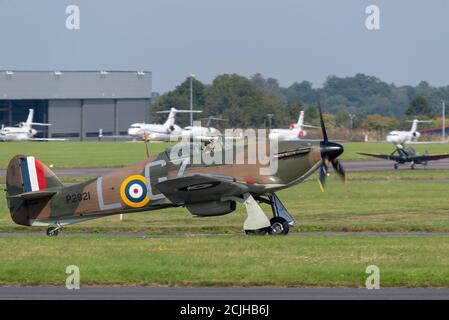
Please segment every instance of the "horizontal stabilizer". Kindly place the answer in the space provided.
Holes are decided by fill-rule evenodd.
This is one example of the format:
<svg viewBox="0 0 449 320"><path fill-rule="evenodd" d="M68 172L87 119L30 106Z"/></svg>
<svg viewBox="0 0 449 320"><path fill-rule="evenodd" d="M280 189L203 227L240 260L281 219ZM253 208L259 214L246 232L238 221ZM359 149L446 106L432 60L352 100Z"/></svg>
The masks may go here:
<svg viewBox="0 0 449 320"><path fill-rule="evenodd" d="M47 123L38 123L32 122L31 125L38 126L51 126L51 124Z"/></svg>
<svg viewBox="0 0 449 320"><path fill-rule="evenodd" d="M29 192L21 193L16 195L10 196L7 197L10 199L15 199L20 198L24 200L34 200L38 199L49 198L56 194L58 192L54 191L31 191L33 192Z"/></svg>

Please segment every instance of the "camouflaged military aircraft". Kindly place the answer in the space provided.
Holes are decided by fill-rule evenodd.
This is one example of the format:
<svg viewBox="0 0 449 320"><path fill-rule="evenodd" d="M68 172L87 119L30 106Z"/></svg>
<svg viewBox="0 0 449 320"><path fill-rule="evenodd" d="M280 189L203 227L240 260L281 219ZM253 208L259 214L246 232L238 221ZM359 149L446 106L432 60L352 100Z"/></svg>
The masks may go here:
<svg viewBox="0 0 449 320"><path fill-rule="evenodd" d="M417 164L427 166L428 162L442 159L449 158L449 153L437 154L430 154L426 151L425 155L422 155L410 146L403 146L399 144L391 154L362 153L358 154L377 158L395 161L394 162L394 169L398 169L399 165L402 164L410 163L410 168L413 170Z"/></svg>
<svg viewBox="0 0 449 320"><path fill-rule="evenodd" d="M303 182L316 171L320 170L319 179L320 185L324 189L330 161L338 174L345 180L345 173L337 158L343 151L343 147L328 140L320 108L323 141L280 141L276 153L270 156L269 161L277 160L277 169L274 173L261 175L261 164L248 161L248 146L244 147L245 164L194 164L192 161L194 154L204 152L195 144L188 144L191 151L184 154L181 149L174 152L173 147L161 153L156 157L147 159L97 178L73 185L64 185L50 169L37 159L31 156L17 155L10 161L7 171L7 202L13 221L18 224L28 226L48 226L47 235L57 235L63 226L79 222L122 213L157 210L165 208L182 206L187 208L191 214L204 217L229 214L235 210L237 201L246 207L247 215L243 228L247 234L287 234L291 226L295 225L295 221L276 195L278 191ZM259 202L270 204L273 216L270 221L259 205ZM214 154L225 154L223 150Z"/></svg>

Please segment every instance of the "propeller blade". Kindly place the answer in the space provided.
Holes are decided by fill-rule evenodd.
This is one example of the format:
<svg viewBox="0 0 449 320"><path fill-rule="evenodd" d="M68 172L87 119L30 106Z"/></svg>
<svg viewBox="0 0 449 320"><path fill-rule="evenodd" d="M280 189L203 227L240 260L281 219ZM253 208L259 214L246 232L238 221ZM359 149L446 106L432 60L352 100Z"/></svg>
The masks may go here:
<svg viewBox="0 0 449 320"><path fill-rule="evenodd" d="M320 99L318 95L317 95L316 99L317 99L318 110L319 110L320 121L323 137L323 141L326 142L328 141L328 137L327 134L323 117L321 105Z"/></svg>
<svg viewBox="0 0 449 320"><path fill-rule="evenodd" d="M334 169L342 180L346 183L346 176L345 171L341 164L337 159L333 159L331 162Z"/></svg>
<svg viewBox="0 0 449 320"><path fill-rule="evenodd" d="M324 192L327 180L328 172L328 168L326 162L326 160L323 160L323 162L320 168L319 179L320 180L318 180L321 191L322 192Z"/></svg>

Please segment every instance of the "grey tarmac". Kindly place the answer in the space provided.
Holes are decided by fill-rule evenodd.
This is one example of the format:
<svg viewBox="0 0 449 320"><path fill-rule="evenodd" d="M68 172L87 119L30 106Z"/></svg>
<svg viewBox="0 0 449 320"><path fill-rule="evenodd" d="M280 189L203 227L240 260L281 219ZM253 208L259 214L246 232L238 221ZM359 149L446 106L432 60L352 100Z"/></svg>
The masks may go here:
<svg viewBox="0 0 449 320"><path fill-rule="evenodd" d="M226 300L331 300L335 299L344 300L449 300L449 289L445 288L383 288L376 290L370 290L363 288L279 288L269 287L247 288L234 287L220 288L142 287L82 287L78 290L69 290L63 287L0 287L0 300L50 300L54 299L63 300L122 300Z"/></svg>

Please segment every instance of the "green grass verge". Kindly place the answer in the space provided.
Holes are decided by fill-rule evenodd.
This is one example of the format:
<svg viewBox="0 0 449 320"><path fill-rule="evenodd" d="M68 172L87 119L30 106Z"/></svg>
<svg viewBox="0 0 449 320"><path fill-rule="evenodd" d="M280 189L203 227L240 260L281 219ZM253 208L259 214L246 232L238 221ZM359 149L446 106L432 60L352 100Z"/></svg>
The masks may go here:
<svg viewBox="0 0 449 320"><path fill-rule="evenodd" d="M34 155L48 165L52 164L56 168L75 168L98 167L116 167L125 166L142 160L145 156L145 149L143 143L110 142L12 142L10 143L0 143L0 168L5 169L9 161L15 154L21 154ZM383 143L344 143L345 152L340 158L343 160L366 159L373 159L365 156L358 155L357 152L385 153L390 154L394 149L393 144ZM417 150L422 153L427 150L432 153L438 153L449 152L449 144L418 144L413 146ZM150 151L153 155L161 152L172 144L167 143L152 143L150 146Z"/></svg>
<svg viewBox="0 0 449 320"><path fill-rule="evenodd" d="M363 287L367 276L365 270L368 265L377 265L380 269L380 279L382 287L449 287L449 237L377 237L353 236L255 237L223 236L205 237L161 238L83 237L49 238L33 237L0 238L0 285L64 285L66 277L65 270L68 265L77 265L80 269L81 285L216 286L284 286L307 287Z"/></svg>

